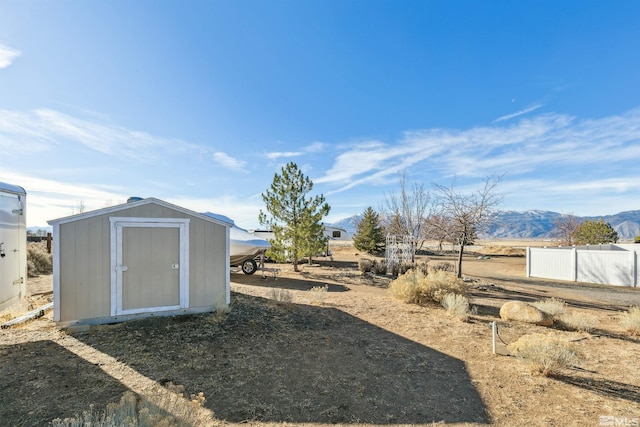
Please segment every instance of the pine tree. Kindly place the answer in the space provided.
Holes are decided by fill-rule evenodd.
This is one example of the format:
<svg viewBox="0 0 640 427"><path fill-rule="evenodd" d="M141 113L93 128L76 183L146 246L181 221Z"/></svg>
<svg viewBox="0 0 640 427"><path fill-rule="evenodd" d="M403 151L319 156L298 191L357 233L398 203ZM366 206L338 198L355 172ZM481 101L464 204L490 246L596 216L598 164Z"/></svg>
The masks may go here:
<svg viewBox="0 0 640 427"><path fill-rule="evenodd" d="M605 223L603 219L596 221L587 220L576 227L573 236L574 242L579 245L609 243L616 243L618 240L618 234L609 223Z"/></svg>
<svg viewBox="0 0 640 427"><path fill-rule="evenodd" d="M298 271L298 262L300 257L313 255L324 247L323 228L320 220L330 212L330 206L326 203L323 194L308 199L307 195L313 188L313 182L301 172L295 163L291 162L281 169L281 174L275 174L269 190L262 194L269 217L261 209L259 217L260 224L271 228L275 236L271 243L270 255L279 260L290 258L294 266L294 271Z"/></svg>
<svg viewBox="0 0 640 427"><path fill-rule="evenodd" d="M370 206L363 212L363 218L358 225L357 231L354 237L354 245L357 250L361 251L365 251L371 254L378 252L384 247L385 241L379 221L379 216Z"/></svg>

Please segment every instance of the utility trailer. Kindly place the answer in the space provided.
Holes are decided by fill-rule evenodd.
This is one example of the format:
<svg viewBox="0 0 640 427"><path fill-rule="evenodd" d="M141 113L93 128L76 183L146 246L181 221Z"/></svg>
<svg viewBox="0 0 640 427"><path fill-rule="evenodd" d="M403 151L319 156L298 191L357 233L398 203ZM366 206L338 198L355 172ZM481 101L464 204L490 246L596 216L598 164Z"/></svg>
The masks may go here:
<svg viewBox="0 0 640 427"><path fill-rule="evenodd" d="M0 310L3 310L18 302L25 296L27 276L26 223L26 191L21 187L0 182Z"/></svg>

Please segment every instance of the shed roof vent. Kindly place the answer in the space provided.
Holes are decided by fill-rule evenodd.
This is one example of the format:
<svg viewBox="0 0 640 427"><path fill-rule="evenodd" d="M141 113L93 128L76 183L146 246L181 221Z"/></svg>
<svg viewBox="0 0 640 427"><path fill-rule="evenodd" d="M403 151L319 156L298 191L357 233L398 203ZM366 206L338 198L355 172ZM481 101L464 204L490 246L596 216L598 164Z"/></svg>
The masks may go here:
<svg viewBox="0 0 640 427"><path fill-rule="evenodd" d="M127 199L127 203L130 203L140 201L144 199L142 197L132 196Z"/></svg>

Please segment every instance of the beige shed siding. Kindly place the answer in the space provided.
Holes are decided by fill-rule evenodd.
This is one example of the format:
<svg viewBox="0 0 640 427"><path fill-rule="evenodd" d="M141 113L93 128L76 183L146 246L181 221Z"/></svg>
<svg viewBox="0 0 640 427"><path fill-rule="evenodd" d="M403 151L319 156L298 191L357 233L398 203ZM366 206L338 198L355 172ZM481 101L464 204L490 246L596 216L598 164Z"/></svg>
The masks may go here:
<svg viewBox="0 0 640 427"><path fill-rule="evenodd" d="M116 212L63 223L59 225L60 265L60 322L85 319L109 317L111 306L111 281L110 226L109 217L125 217L148 218L151 222L155 218L189 218L189 308L222 307L226 305L226 270L228 262L225 243L227 227L156 204L147 204L123 209Z"/></svg>
<svg viewBox="0 0 640 427"><path fill-rule="evenodd" d="M110 270L109 223L101 217L94 217L60 225L60 281L63 285L60 291L60 312L61 320L72 320L86 318L110 316Z"/></svg>
<svg viewBox="0 0 640 427"><path fill-rule="evenodd" d="M220 245L219 242L224 242L226 238L226 227L210 223L198 218L192 220L190 228L190 245L189 250L191 255L190 276L190 306L194 307L212 305L216 307L222 307L226 305L226 290L225 286L226 276L226 266L228 262L225 245Z"/></svg>

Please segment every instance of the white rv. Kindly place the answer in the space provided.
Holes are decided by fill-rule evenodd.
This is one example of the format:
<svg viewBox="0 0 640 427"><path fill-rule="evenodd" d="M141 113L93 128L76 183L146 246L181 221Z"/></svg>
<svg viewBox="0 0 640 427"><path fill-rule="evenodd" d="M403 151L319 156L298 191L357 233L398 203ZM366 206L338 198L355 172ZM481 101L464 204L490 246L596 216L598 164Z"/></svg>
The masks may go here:
<svg viewBox="0 0 640 427"><path fill-rule="evenodd" d="M26 233L26 191L21 187L0 182L0 311L23 299L26 291L27 270Z"/></svg>

